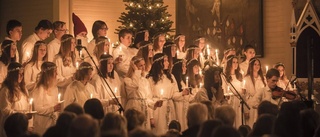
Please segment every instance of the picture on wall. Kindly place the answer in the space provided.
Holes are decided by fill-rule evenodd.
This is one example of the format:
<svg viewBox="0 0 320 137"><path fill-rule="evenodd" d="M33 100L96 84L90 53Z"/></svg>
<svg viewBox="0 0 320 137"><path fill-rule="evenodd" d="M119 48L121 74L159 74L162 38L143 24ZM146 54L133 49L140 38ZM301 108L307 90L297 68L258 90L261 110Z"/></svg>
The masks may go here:
<svg viewBox="0 0 320 137"><path fill-rule="evenodd" d="M263 29L262 20L263 16L262 9L262 0L176 0L177 10L177 16L176 23L177 34L181 33L182 34L186 35L186 41L188 45L193 44L193 40L194 40L200 36L204 36L207 40L207 43L213 48L217 48L222 51L227 48L235 48L238 55L242 55L242 50L244 46L249 44L256 47L256 57L263 57Z"/></svg>

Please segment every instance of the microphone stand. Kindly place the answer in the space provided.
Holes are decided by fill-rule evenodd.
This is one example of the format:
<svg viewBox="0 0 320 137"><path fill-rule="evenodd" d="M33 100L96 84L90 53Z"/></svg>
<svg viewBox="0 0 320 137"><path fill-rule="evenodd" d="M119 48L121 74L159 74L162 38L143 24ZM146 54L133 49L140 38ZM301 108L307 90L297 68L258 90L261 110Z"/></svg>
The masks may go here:
<svg viewBox="0 0 320 137"><path fill-rule="evenodd" d="M236 92L236 96L239 96L237 97L240 101L241 107L241 120L243 126L244 124L244 104L249 111L250 109L250 108L246 101L244 99L236 89L232 83L226 80L226 78L227 78L225 73L223 72L220 73L224 76L225 80L224 78L225 82L226 82L231 85L231 86L233 90L235 94Z"/></svg>
<svg viewBox="0 0 320 137"><path fill-rule="evenodd" d="M116 102L119 107L118 112L119 110L120 115L124 110L121 104L116 96L108 83L105 78L102 78L104 82L107 86L111 92L111 93L114 98ZM99 75L102 76L102 72L101 71L98 67L96 63L93 59L91 55L88 51L86 47L82 46L83 50L84 48L85 50L93 63L95 67L96 68Z"/></svg>

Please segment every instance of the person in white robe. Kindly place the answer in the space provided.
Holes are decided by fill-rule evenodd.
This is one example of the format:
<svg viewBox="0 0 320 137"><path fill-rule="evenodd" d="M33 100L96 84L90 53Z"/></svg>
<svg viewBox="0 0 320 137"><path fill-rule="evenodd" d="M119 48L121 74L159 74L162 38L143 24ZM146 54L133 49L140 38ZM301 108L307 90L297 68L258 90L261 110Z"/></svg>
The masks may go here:
<svg viewBox="0 0 320 137"><path fill-rule="evenodd" d="M153 43L148 41L142 41L138 43L139 47L139 50L137 54L135 55L141 57L144 59L145 63L145 71L148 72L150 71L153 61L153 59L152 59L154 54L153 51Z"/></svg>
<svg viewBox="0 0 320 137"><path fill-rule="evenodd" d="M34 90L30 94L33 99L34 103L34 110L38 112L34 115L34 132L39 133L37 134L43 135L47 129L55 124L58 117L58 113L61 109L61 97L58 92L57 83L57 68L55 64L51 62L44 62L41 67L41 71L39 75L39 81L36 86Z"/></svg>
<svg viewBox="0 0 320 137"><path fill-rule="evenodd" d="M92 28L92 32L93 38L89 43L87 47L88 50L91 55L94 53L94 50L96 46L96 39L101 36L105 37L107 34L108 27L106 23L105 22L100 20L97 20L93 23Z"/></svg>
<svg viewBox="0 0 320 137"><path fill-rule="evenodd" d="M143 29L139 30L139 31L135 33L133 44L130 47L129 45L129 49L132 55L137 55L137 54L139 50L141 45L139 43L143 41L149 41L149 31L145 29Z"/></svg>
<svg viewBox="0 0 320 137"><path fill-rule="evenodd" d="M72 103L76 103L83 107L84 103L89 99L94 98L98 98L97 92L96 91L93 85L89 83L92 77L92 73L93 69L89 62L84 62L80 64L75 74L75 80L68 85L65 92L64 97L64 101L63 106L64 108L70 104Z"/></svg>
<svg viewBox="0 0 320 137"><path fill-rule="evenodd" d="M48 43L47 47L47 51L48 61L52 62L54 58L55 55L59 53L60 48L61 44L61 37L65 34L67 33L68 29L66 27L66 23L62 21L55 21L53 24L53 33L55 37L53 40Z"/></svg>
<svg viewBox="0 0 320 137"><path fill-rule="evenodd" d="M122 83L116 71L114 71L114 60L112 56L107 54L103 54L100 59L100 61L99 68L102 74L96 74L91 82L94 86L98 94L98 98L101 102L104 107L106 113L111 112L117 112L119 109L118 103L120 103L123 105L121 102L120 92L123 90ZM117 96L116 97L119 102L115 101L115 97L113 96ZM105 82L106 80L107 84Z"/></svg>
<svg viewBox="0 0 320 137"><path fill-rule="evenodd" d="M240 95L244 100L244 92L245 94L244 87L244 83L242 74L240 73L239 62L238 64L238 59L236 56L232 55L227 57L225 73L225 76L222 77L222 86L225 95L229 96L228 104L232 106L236 113L237 114L235 120L234 127L237 128L241 125L242 125L242 114L240 100ZM246 107L245 105L242 107Z"/></svg>
<svg viewBox="0 0 320 137"><path fill-rule="evenodd" d="M162 101L154 102L152 98L151 90L149 82L146 78L145 75L146 75L145 68L145 61L140 57L134 56L131 61L131 65L127 74L127 77L124 78L124 84L125 90L121 90L122 101L125 111L132 108L137 110L141 112L145 115L146 118L144 123L143 126L145 129L151 129L150 120L151 116L150 115L150 109L154 109L159 105L157 104L162 103Z"/></svg>
<svg viewBox="0 0 320 137"><path fill-rule="evenodd" d="M57 66L57 75L58 81L57 85L59 89L59 91L62 95L63 96L65 90L68 85L72 82L74 78L73 77L76 70L76 67L79 66L79 62L76 61L75 56L75 40L73 36L69 34L66 34L62 36L60 49L59 53L55 56L54 61L54 62Z"/></svg>
<svg viewBox="0 0 320 137"><path fill-rule="evenodd" d="M1 86L3 82L7 76L7 71L8 65L16 60L16 58L15 54L17 49L16 44L16 43L11 40L7 40L3 41L3 42L1 46L2 48L1 53L3 54L0 57L0 84Z"/></svg>
<svg viewBox="0 0 320 137"><path fill-rule="evenodd" d="M10 40L16 43L21 40L22 34L22 23L19 21L14 19L7 21L6 30L7 36L3 39L6 40ZM16 60L14 61L19 62L20 62L20 57L19 52L20 51L16 50ZM1 53L0 51L0 55L1 57ZM2 45L1 42L0 45Z"/></svg>
<svg viewBox="0 0 320 137"><path fill-rule="evenodd" d="M177 59L185 59L186 55L185 39L185 35L181 34L179 34L175 37L174 41L177 46L177 52L176 50L177 54Z"/></svg>
<svg viewBox="0 0 320 137"><path fill-rule="evenodd" d="M166 35L163 33L160 33L156 34L153 38L153 44L154 54L161 53L163 52L163 48L165 43L166 43Z"/></svg>
<svg viewBox="0 0 320 137"><path fill-rule="evenodd" d="M278 80L277 86L280 87L285 90L288 90L292 91L296 90L295 84L294 82L296 81L294 81L290 83L289 84L290 80L287 77L286 75L285 66L283 63L279 62L275 64L273 68L277 69L280 73L279 82ZM293 85L290 84L292 83Z"/></svg>
<svg viewBox="0 0 320 137"><path fill-rule="evenodd" d="M248 65L249 67L249 62L251 58L255 57L255 47L254 47L251 45L246 45L243 50L245 52L243 52L245 56L245 57L243 62L239 64L239 66L243 73L243 75L247 75Z"/></svg>
<svg viewBox="0 0 320 137"><path fill-rule="evenodd" d="M176 120L176 117L174 105L173 101L183 96L182 92L179 92L179 91L176 80L169 70L169 64L167 56L161 53L157 53L153 58L154 62L150 71L147 77L149 80L150 85L153 98L154 101L163 100L162 107L160 107L153 111L153 117L151 121L151 125L153 128L153 132L158 135L161 135L167 132L169 123L173 120Z"/></svg>
<svg viewBox="0 0 320 137"><path fill-rule="evenodd" d="M246 81L244 89L245 89L245 99L249 106L252 107L253 105L253 96L256 94L257 90L258 90L266 86L265 78L263 75L262 69L261 68L261 64L260 60L256 58L252 58L249 62L249 66L247 71L247 75L244 78L245 82ZM249 111L246 107L245 109L246 113L245 112L246 121L246 125L248 125L252 128L258 116L257 110L255 109L250 108L250 110Z"/></svg>
<svg viewBox="0 0 320 137"><path fill-rule="evenodd" d="M25 86L23 82L23 68L21 64L14 62L9 64L8 69L8 75L4 81L2 87L1 85L0 94L0 101L1 99L0 108L0 136L2 137L6 137L6 135L4 129L4 123L8 116L14 113L18 112L22 113L27 114L30 119L32 116L30 112L32 111L32 107L29 103L29 97L28 92L25 88ZM29 124L31 124L30 121ZM28 126L31 127L31 125Z"/></svg>
<svg viewBox="0 0 320 137"><path fill-rule="evenodd" d="M34 45L37 41L42 40L42 41L48 38L52 32L52 23L48 20L41 20L35 28L35 32L26 38L22 43L22 49L21 47L22 53L22 59L21 63L23 64L29 61L31 57L33 51Z"/></svg>
<svg viewBox="0 0 320 137"><path fill-rule="evenodd" d="M28 91L32 91L34 88L36 84L36 82L38 78L38 74L39 74L41 70L41 66L44 61L46 61L47 57L47 46L45 42L43 41L37 41L35 44L33 54L30 60L26 65L25 67L24 78L25 83L28 90Z"/></svg>

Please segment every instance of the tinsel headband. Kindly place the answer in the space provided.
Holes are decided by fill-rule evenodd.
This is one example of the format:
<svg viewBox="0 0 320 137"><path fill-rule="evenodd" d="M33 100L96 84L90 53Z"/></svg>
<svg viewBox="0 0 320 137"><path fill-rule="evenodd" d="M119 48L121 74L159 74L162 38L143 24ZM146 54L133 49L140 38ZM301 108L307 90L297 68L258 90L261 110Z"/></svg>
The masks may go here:
<svg viewBox="0 0 320 137"><path fill-rule="evenodd" d="M15 67L17 68L10 69L6 72L12 72L16 71L23 70L23 67Z"/></svg>
<svg viewBox="0 0 320 137"><path fill-rule="evenodd" d="M236 58L236 56L232 55L231 56L228 60L227 58L227 62L228 62L234 58Z"/></svg>
<svg viewBox="0 0 320 137"><path fill-rule="evenodd" d="M37 43L33 46L47 45L43 42L38 42L40 43Z"/></svg>
<svg viewBox="0 0 320 137"><path fill-rule="evenodd" d="M142 60L145 60L141 57L137 57L136 59L132 60L134 63L138 62Z"/></svg>
<svg viewBox="0 0 320 137"><path fill-rule="evenodd" d="M140 46L139 49L140 49L150 46L148 45L152 45L152 43L147 43L147 44Z"/></svg>
<svg viewBox="0 0 320 137"><path fill-rule="evenodd" d="M144 33L149 31L147 30L141 30L143 31L138 31L136 34L136 35L140 33Z"/></svg>
<svg viewBox="0 0 320 137"><path fill-rule="evenodd" d="M230 48L226 50L225 49L224 54L225 54L230 51L235 50L235 48Z"/></svg>
<svg viewBox="0 0 320 137"><path fill-rule="evenodd" d="M61 41L61 43L67 42L69 40L73 39L73 37L69 37Z"/></svg>
<svg viewBox="0 0 320 137"><path fill-rule="evenodd" d="M279 62L275 64L274 67L275 68L281 66L283 66L285 69L285 65L281 62Z"/></svg>
<svg viewBox="0 0 320 137"><path fill-rule="evenodd" d="M99 41L99 42L95 44L98 45L99 45L103 43L109 42L108 39L104 39L106 40Z"/></svg>
<svg viewBox="0 0 320 137"><path fill-rule="evenodd" d="M172 46L176 46L177 45L173 43L173 44L166 45L165 44L163 48L167 48Z"/></svg>
<svg viewBox="0 0 320 137"><path fill-rule="evenodd" d="M188 61L186 65L188 66L192 61L199 61L196 59L192 59Z"/></svg>
<svg viewBox="0 0 320 137"><path fill-rule="evenodd" d="M180 63L183 63L184 60L183 59L181 60L176 62L172 65L174 66Z"/></svg>
<svg viewBox="0 0 320 137"><path fill-rule="evenodd" d="M202 39L206 39L203 37L201 37L194 40L196 42L201 40Z"/></svg>
<svg viewBox="0 0 320 137"><path fill-rule="evenodd" d="M181 35L183 34L179 35L173 40L176 40L180 38L181 37L185 37L185 35Z"/></svg>
<svg viewBox="0 0 320 137"><path fill-rule="evenodd" d="M187 48L187 50L192 50L199 49L199 47L191 47Z"/></svg>
<svg viewBox="0 0 320 137"><path fill-rule="evenodd" d="M80 66L78 70L89 69L93 69L93 67L91 66Z"/></svg>
<svg viewBox="0 0 320 137"><path fill-rule="evenodd" d="M99 63L100 62L105 61L111 59L113 59L113 57L111 56L106 58L100 59Z"/></svg>
<svg viewBox="0 0 320 137"><path fill-rule="evenodd" d="M40 71L45 72L46 72L54 69L58 67L56 66L52 66L50 67L49 67Z"/></svg>
<svg viewBox="0 0 320 137"><path fill-rule="evenodd" d="M165 36L165 34L163 33L161 33L153 37L153 41L154 40L161 36Z"/></svg>
<svg viewBox="0 0 320 137"><path fill-rule="evenodd" d="M249 62L249 64L256 61L257 60L259 59L256 58L252 58Z"/></svg>
<svg viewBox="0 0 320 137"><path fill-rule="evenodd" d="M10 46L16 44L14 42L9 44L8 44L4 46L3 45L3 49L4 49Z"/></svg>
<svg viewBox="0 0 320 137"><path fill-rule="evenodd" d="M160 61L164 59L164 57L167 57L167 55L164 55L160 57L156 59L155 59L153 63Z"/></svg>

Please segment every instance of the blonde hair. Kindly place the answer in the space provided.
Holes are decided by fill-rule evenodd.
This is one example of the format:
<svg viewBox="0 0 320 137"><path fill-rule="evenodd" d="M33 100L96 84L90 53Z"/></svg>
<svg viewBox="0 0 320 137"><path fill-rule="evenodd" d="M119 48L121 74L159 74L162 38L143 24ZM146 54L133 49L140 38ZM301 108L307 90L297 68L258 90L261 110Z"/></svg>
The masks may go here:
<svg viewBox="0 0 320 137"><path fill-rule="evenodd" d="M133 61L134 65L135 65L139 63L140 61L145 60L143 58L138 56L134 56L131 60L132 63ZM134 71L134 68L130 65L128 70L127 77L131 78L134 73L135 69Z"/></svg>

